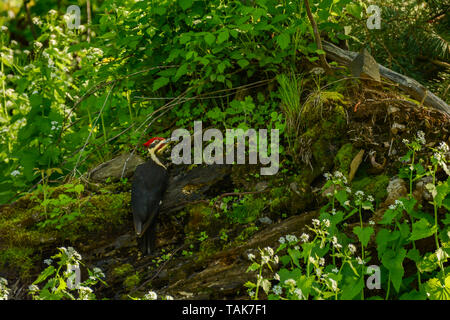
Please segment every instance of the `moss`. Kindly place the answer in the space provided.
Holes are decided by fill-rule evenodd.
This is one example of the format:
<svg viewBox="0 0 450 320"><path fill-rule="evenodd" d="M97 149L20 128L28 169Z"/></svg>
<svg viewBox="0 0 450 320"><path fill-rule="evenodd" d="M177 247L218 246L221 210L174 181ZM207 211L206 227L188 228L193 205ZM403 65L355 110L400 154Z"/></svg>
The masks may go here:
<svg viewBox="0 0 450 320"><path fill-rule="evenodd" d="M31 271L35 270L36 261L37 259L32 255L36 252L31 248L23 248L13 247L5 250L0 251L0 265L1 269L5 270L11 270L22 279L30 279L31 275Z"/></svg>
<svg viewBox="0 0 450 320"><path fill-rule="evenodd" d="M365 176L356 180L352 181L352 189L356 191L361 190L368 194L372 195L376 200L378 202L384 201L387 195L386 189L389 183L389 177L385 175L379 175L377 176Z"/></svg>
<svg viewBox="0 0 450 320"><path fill-rule="evenodd" d="M135 274L128 276L123 282L124 287L129 290L135 287L140 283L141 279L138 273L135 273Z"/></svg>
<svg viewBox="0 0 450 320"><path fill-rule="evenodd" d="M116 278L122 278L134 272L134 268L133 267L131 264L123 264L123 265L116 267L112 270L111 275Z"/></svg>
<svg viewBox="0 0 450 320"><path fill-rule="evenodd" d="M256 226L254 226L252 225L242 230L242 232L235 239L237 243L242 242L243 242L249 238L259 230L260 229Z"/></svg>
<svg viewBox="0 0 450 320"><path fill-rule="evenodd" d="M185 227L185 234L193 236L202 231L204 231L210 228L210 224L213 218L212 212L213 212L212 208L207 204L201 203L190 206L186 209L186 213L189 219Z"/></svg>
<svg viewBox="0 0 450 320"><path fill-rule="evenodd" d="M356 153L351 143L346 143L348 144L345 144L341 147L336 155L335 160L334 158L335 169L341 172L348 178L350 167L350 165Z"/></svg>
<svg viewBox="0 0 450 320"><path fill-rule="evenodd" d="M197 257L198 257L197 263L205 260L213 255L221 249L221 246L217 244L216 246L216 241L212 240L213 239L210 239L203 241L200 245Z"/></svg>
<svg viewBox="0 0 450 320"><path fill-rule="evenodd" d="M64 241L68 241L73 246L88 248L90 244L98 244L100 239L106 239L105 235L112 237L123 227L127 227L128 217L130 211L128 205L130 201L130 192L119 194L106 194L87 196L78 200L74 194L66 193L72 200L67 202L64 206L57 207L58 213L53 219L54 224L43 227L37 225L41 222L46 221L43 213L45 209L39 202L39 196L28 195L18 200L15 205L2 207L0 214L0 264L5 271L15 273L20 277L28 276L31 268L32 261L43 261L43 252L58 246ZM65 193L63 188L59 187L51 189L51 199L56 199ZM80 212L71 220L63 223L61 217L76 212ZM49 205L47 212L52 212L53 206ZM22 255L23 259L18 258Z"/></svg>

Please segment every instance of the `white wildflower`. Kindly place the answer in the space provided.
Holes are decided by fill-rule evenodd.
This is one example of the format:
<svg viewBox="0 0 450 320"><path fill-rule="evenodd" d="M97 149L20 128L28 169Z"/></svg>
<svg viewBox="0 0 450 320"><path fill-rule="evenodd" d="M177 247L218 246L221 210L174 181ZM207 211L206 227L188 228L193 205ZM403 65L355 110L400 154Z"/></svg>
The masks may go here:
<svg viewBox="0 0 450 320"><path fill-rule="evenodd" d="M274 280L280 281L280 277L278 273L275 273L274 278Z"/></svg>
<svg viewBox="0 0 450 320"><path fill-rule="evenodd" d="M312 69L311 70L310 72L316 75L320 75L324 73L325 72L323 68L319 67L316 67Z"/></svg>
<svg viewBox="0 0 450 320"><path fill-rule="evenodd" d="M298 288L294 290L294 294L297 295L298 299L303 299L303 297L304 297L301 289L299 288Z"/></svg>
<svg viewBox="0 0 450 320"><path fill-rule="evenodd" d="M325 227L328 228L329 228L331 224L329 219L324 219L322 222Z"/></svg>
<svg viewBox="0 0 450 320"><path fill-rule="evenodd" d="M449 151L450 150L448 145L444 142L440 142L438 149L440 151L443 153L448 153Z"/></svg>
<svg viewBox="0 0 450 320"><path fill-rule="evenodd" d="M7 288L8 282L6 279L0 277L0 300L8 300L9 292L10 294L10 289Z"/></svg>
<svg viewBox="0 0 450 320"><path fill-rule="evenodd" d="M312 219L312 223L314 227L319 227L320 225L320 221L317 219Z"/></svg>
<svg viewBox="0 0 450 320"><path fill-rule="evenodd" d="M337 274L339 271L337 268L334 268L331 270L332 272Z"/></svg>
<svg viewBox="0 0 450 320"><path fill-rule="evenodd" d="M331 283L331 287L334 292L336 292L338 287L337 286L337 282L333 279L329 278L329 280Z"/></svg>
<svg viewBox="0 0 450 320"><path fill-rule="evenodd" d="M281 295L282 293L282 287L279 285L275 285L272 289L273 293L277 295Z"/></svg>
<svg viewBox="0 0 450 320"><path fill-rule="evenodd" d="M296 281L294 279L290 278L290 279L285 280L285 282L283 282L287 285L294 286L296 286Z"/></svg>
<svg viewBox="0 0 450 320"><path fill-rule="evenodd" d="M33 285L29 285L28 290L31 292L35 292L39 291L39 287L37 285L31 284Z"/></svg>
<svg viewBox="0 0 450 320"><path fill-rule="evenodd" d="M279 263L279 258L276 254L273 259L274 263L277 264Z"/></svg>
<svg viewBox="0 0 450 320"><path fill-rule="evenodd" d="M7 32L8 31L8 27L6 26L1 26L1 31L3 32Z"/></svg>
<svg viewBox="0 0 450 320"><path fill-rule="evenodd" d="M300 239L304 242L307 242L309 239L309 235L305 233L302 233L301 237L300 235Z"/></svg>
<svg viewBox="0 0 450 320"><path fill-rule="evenodd" d="M90 300L90 294L94 291L90 288L85 286L79 286L78 291L79 289L79 300Z"/></svg>
<svg viewBox="0 0 450 320"><path fill-rule="evenodd" d="M417 140L420 144L425 145L426 143L425 135L423 131L418 131L417 134Z"/></svg>
<svg viewBox="0 0 450 320"><path fill-rule="evenodd" d="M42 48L43 44L41 42L37 41L35 41L34 44L34 46L38 49Z"/></svg>
<svg viewBox="0 0 450 320"><path fill-rule="evenodd" d="M266 247L265 250L268 254L271 258L274 254L274 250L270 247Z"/></svg>
<svg viewBox="0 0 450 320"><path fill-rule="evenodd" d="M280 237L278 241L281 243L279 244L284 244L285 242L285 238L284 237Z"/></svg>
<svg viewBox="0 0 450 320"><path fill-rule="evenodd" d="M294 243L298 241L297 237L294 235L286 235L286 240L290 243Z"/></svg>
<svg viewBox="0 0 450 320"><path fill-rule="evenodd" d="M349 250L351 254L354 254L356 252L356 248L353 244L349 244L348 247Z"/></svg>
<svg viewBox="0 0 450 320"><path fill-rule="evenodd" d="M19 170L15 170L11 172L11 176L16 177L14 176L20 175L20 171Z"/></svg>
<svg viewBox="0 0 450 320"><path fill-rule="evenodd" d="M144 295L144 299L147 300L157 300L157 296L156 292L152 291L149 291L148 293Z"/></svg>
<svg viewBox="0 0 450 320"><path fill-rule="evenodd" d="M44 262L45 264L50 265L52 264L53 260L51 259L45 259Z"/></svg>

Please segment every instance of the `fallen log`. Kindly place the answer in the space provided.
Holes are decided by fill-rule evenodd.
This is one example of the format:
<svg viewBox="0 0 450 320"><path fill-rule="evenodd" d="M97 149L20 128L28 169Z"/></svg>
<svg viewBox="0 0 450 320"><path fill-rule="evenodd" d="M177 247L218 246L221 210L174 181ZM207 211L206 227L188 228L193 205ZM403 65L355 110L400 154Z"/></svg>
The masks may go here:
<svg viewBox="0 0 450 320"><path fill-rule="evenodd" d="M437 96L430 91L424 86L415 80L391 70L379 64L381 78L382 77L395 83L404 91L416 100L421 102L426 106L436 109L445 113L450 117L450 106ZM352 60L356 57L358 53L342 49L329 42L323 41L323 49L326 53L328 58L345 66L349 65Z"/></svg>

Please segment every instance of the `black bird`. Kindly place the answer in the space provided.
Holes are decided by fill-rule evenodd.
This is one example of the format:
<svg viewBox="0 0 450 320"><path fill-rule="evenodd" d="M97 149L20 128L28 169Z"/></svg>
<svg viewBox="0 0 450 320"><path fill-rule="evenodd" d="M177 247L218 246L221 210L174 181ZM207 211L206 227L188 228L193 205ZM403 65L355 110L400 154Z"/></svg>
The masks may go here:
<svg viewBox="0 0 450 320"><path fill-rule="evenodd" d="M138 243L143 255L148 255L153 251L156 238L156 222L163 196L167 188L168 180L168 174L166 166L158 159L157 154L161 154L167 147L170 141L169 139L154 137L143 145L148 148L151 159L145 163L138 166L135 171L132 184L131 201L135 231L138 238Z"/></svg>

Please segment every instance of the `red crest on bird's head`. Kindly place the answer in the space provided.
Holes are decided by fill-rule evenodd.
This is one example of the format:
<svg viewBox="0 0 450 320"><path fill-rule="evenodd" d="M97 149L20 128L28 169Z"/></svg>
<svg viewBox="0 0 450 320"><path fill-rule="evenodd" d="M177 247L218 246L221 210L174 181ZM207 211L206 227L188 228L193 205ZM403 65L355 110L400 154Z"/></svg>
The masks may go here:
<svg viewBox="0 0 450 320"><path fill-rule="evenodd" d="M162 141L167 139L160 137L154 137L152 138L145 143L144 144L145 147L149 147L156 141Z"/></svg>

